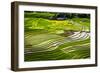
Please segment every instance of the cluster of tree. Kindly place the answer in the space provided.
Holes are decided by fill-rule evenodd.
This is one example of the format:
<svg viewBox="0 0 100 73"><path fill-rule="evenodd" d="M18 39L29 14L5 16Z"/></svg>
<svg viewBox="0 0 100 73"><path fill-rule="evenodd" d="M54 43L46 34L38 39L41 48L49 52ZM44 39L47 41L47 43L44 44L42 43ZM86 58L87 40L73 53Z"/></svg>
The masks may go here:
<svg viewBox="0 0 100 73"><path fill-rule="evenodd" d="M68 13L65 15L69 18L76 18L74 17L83 18L90 18L90 14L85 14L73 13Z"/></svg>
<svg viewBox="0 0 100 73"><path fill-rule="evenodd" d="M25 16L24 14L25 17L34 18L43 18L57 20L62 20L66 19L79 18L90 18L90 14L86 14L74 13L63 13L49 12L37 12L29 11L25 11Z"/></svg>
<svg viewBox="0 0 100 73"><path fill-rule="evenodd" d="M26 18L39 18L50 19L48 18L52 17L56 15L54 13L46 12L35 12L29 11L25 11L24 16Z"/></svg>
<svg viewBox="0 0 100 73"><path fill-rule="evenodd" d="M90 14L85 14L73 13L56 13L55 16L51 17L51 19L66 19L69 18L67 19L78 18L90 18Z"/></svg>

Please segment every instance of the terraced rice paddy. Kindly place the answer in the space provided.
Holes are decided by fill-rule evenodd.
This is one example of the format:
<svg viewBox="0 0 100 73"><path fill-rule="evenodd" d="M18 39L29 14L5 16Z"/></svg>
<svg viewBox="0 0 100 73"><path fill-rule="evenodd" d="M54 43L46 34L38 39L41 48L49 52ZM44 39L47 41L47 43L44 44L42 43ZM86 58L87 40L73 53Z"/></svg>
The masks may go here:
<svg viewBox="0 0 100 73"><path fill-rule="evenodd" d="M66 60L75 59L85 59L90 58L90 29L89 25L90 27L89 19L82 19L87 21L85 22L81 22L82 18L79 18L75 19L75 18L71 20L68 19L64 20L52 20L41 18L35 18L37 17L31 18L27 17L26 19L25 17L25 24L24 41L25 41L24 46L25 50L24 51L24 60L27 61L36 61L53 60L61 60L68 59Z"/></svg>
<svg viewBox="0 0 100 73"><path fill-rule="evenodd" d="M29 61L44 60L53 60L68 59L78 59L89 58L90 56L90 41L89 37L90 39L89 33L85 33L85 32L80 33L78 32L68 37L62 37L58 35L48 34L49 33L45 34L39 33L39 35L35 35L35 37L33 32L29 33L30 32L26 33L25 42L26 42L25 44L29 43L30 44L26 45L25 50L25 60ZM77 34L77 36L73 36L75 35Z"/></svg>

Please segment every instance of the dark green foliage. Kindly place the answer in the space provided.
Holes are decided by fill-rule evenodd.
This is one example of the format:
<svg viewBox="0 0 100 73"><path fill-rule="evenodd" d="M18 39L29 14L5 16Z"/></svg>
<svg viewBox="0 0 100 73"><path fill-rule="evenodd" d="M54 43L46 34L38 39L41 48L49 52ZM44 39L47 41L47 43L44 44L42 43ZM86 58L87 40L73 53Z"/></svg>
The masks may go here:
<svg viewBox="0 0 100 73"><path fill-rule="evenodd" d="M41 12L43 13L39 12L29 12L31 13L28 12L24 14L24 17L27 18L43 18L48 19L53 16L56 14L51 13L43 12L45 13Z"/></svg>

